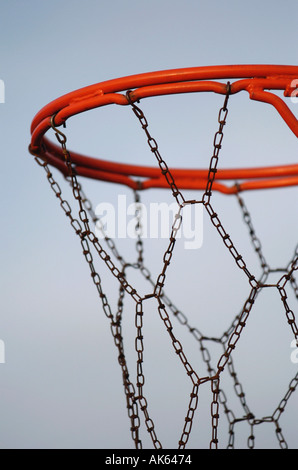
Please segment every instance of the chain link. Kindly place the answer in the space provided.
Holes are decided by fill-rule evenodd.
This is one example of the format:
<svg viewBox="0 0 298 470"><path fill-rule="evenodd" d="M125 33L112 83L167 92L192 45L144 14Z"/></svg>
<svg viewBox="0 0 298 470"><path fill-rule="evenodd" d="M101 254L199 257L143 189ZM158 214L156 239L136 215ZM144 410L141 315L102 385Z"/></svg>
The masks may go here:
<svg viewBox="0 0 298 470"><path fill-rule="evenodd" d="M127 281L123 276L122 272L116 266L111 259L109 255L103 248L98 239L90 228L87 213L84 207L83 200L81 193L81 187L76 176L75 169L72 164L70 154L66 147L66 136L59 130L55 126L53 117L52 120L52 127L55 132L57 140L60 142L71 182L74 199L77 200L79 208L78 209L79 218L84 227L85 231L80 234L84 237L86 236L90 242L94 247L113 275L115 277L116 277L128 294L132 296L134 300L138 302L142 299L137 292Z"/></svg>
<svg viewBox="0 0 298 470"><path fill-rule="evenodd" d="M158 300L159 304L158 309L160 317L164 323L172 341L173 348L181 361L185 369L187 374L190 378L193 384L193 385L197 385L200 381L199 377L189 362L184 352L183 347L180 341L176 337L173 332L173 326L166 309L159 297Z"/></svg>
<svg viewBox="0 0 298 470"><path fill-rule="evenodd" d="M172 193L178 204L181 207L185 200L182 194L176 185L176 184L167 164L160 154L157 142L151 135L148 128L149 127L148 122L142 110L138 107L135 104L131 99L130 95L132 91L127 91L126 96L128 101L131 106L134 113L138 119L146 135L148 144L152 153L154 154L159 165L162 174L165 178L172 192Z"/></svg>
<svg viewBox="0 0 298 470"><path fill-rule="evenodd" d="M190 400L183 430L182 435L179 442L179 449L185 449L187 443L192 429L193 421L196 409L197 409L198 403L198 398L199 384L194 384L192 391L190 395Z"/></svg>
<svg viewBox="0 0 298 470"><path fill-rule="evenodd" d="M288 323L290 326L295 337L297 346L298 346L298 329L294 313L290 308L287 301L288 296L285 289L286 285L292 278L293 274L298 268L298 255L296 255L294 259L289 266L289 270L288 274L283 275L281 279L278 281L277 286L285 311Z"/></svg>
<svg viewBox="0 0 298 470"><path fill-rule="evenodd" d="M137 382L138 396L137 398L141 409L145 417L145 422L147 430L150 435L155 449L159 449L163 447L160 442L157 438L155 430L155 426L152 420L149 415L147 399L144 396L143 389L145 381L145 377L143 371L143 354L144 350L143 333L143 307L142 302L136 303L136 309L135 324L137 331L137 335L135 341L135 347L137 354Z"/></svg>
<svg viewBox="0 0 298 470"><path fill-rule="evenodd" d="M229 99L231 87L228 81L226 95L223 107L220 109L218 117L219 128L214 137L213 144L213 154L210 161L206 190L203 196L203 202L205 205L209 205L212 193L212 187L216 176L219 157L220 152L224 135L223 133L223 129L226 124L226 121L228 113L228 109L227 107Z"/></svg>
<svg viewBox="0 0 298 470"><path fill-rule="evenodd" d="M237 191L236 196L239 204L242 211L244 221L248 228L252 244L257 255L259 259L262 270L262 274L261 278L259 282L260 284L264 283L267 278L270 271L269 265L268 265L264 255L262 251L262 246L260 241L256 234L252 221L252 219L247 207L243 199Z"/></svg>
<svg viewBox="0 0 298 470"><path fill-rule="evenodd" d="M128 264L123 258L120 254L113 239L108 236L105 231L100 217L97 216L93 208L91 201L87 197L82 187L78 182L78 187L80 192L82 203L85 209L88 213L93 223L96 228L101 234L107 245L110 251L114 256L117 261L119 261L122 266L123 267ZM66 179L71 186L71 179L70 181L67 176Z"/></svg>
<svg viewBox="0 0 298 470"><path fill-rule="evenodd" d="M212 432L212 438L210 444L210 449L217 449L218 447L218 433L219 411L219 378L216 378L211 380L211 390L213 394L213 400L211 404Z"/></svg>
<svg viewBox="0 0 298 470"><path fill-rule="evenodd" d="M137 262L138 267L144 266L143 265L143 254L144 250L142 236L143 236L142 217L142 205L140 201L140 196L138 191L134 191L135 197L135 214L136 220L135 233L137 237L136 246L136 250L138 255Z"/></svg>

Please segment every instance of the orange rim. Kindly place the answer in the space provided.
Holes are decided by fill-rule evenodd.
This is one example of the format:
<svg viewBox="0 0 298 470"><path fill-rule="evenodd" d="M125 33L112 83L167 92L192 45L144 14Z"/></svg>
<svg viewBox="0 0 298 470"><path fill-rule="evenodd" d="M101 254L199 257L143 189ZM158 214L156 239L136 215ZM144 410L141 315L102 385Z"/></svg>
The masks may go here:
<svg viewBox="0 0 298 470"><path fill-rule="evenodd" d="M61 149L45 137L46 133L52 126L52 117L55 116L55 126L61 126L72 116L92 109L110 104L126 105L130 104L124 92L131 89L130 100L134 102L149 97L169 94L203 92L227 94L227 84L215 80L236 80L230 84L230 95L244 90L248 92L251 99L271 104L277 111L296 137L298 137L298 121L286 104L280 97L267 90L284 90L284 97L293 96L297 88L298 66L262 65L234 65L223 66L198 67L140 74L107 81L76 90L53 101L40 110L32 121L30 151L33 155L40 156L67 176L67 170ZM158 168L114 162L89 157L70 151L76 174L90 178L122 184L134 189L161 188L168 187ZM239 191L271 188L298 185L298 164L296 165L283 165L274 167L219 169L212 189L231 195ZM170 168L179 189L205 189L208 173L208 169L194 169ZM241 181L240 185L227 186L226 180Z"/></svg>

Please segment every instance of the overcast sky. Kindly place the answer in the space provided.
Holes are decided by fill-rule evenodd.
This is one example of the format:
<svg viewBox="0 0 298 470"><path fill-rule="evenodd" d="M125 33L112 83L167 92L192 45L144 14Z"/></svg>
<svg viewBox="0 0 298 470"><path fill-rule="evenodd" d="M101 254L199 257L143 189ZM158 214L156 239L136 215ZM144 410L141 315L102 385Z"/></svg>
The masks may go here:
<svg viewBox="0 0 298 470"><path fill-rule="evenodd" d="M276 64L297 65L297 1L252 0L248 3L232 0L150 0L146 1L126 0L54 0L48 2L33 0L0 0L0 78L5 86L5 103L0 103L1 167L1 297L0 338L5 346L5 363L0 363L0 448L133 448L123 390L121 373L108 321L101 308L80 246L46 180L44 173L28 152L31 121L38 110L57 97L81 87L113 78L164 69L227 64ZM167 288L173 302L186 314L191 324L208 336L218 337L228 328L249 294L249 285L204 215L202 246L196 250L185 250L179 245L168 273ZM272 415L298 370L291 358L293 337L277 289L262 291L235 352L237 371L251 409L258 418ZM217 129L217 113L223 102L223 96L208 94L145 100L140 105L150 120L150 129L158 141L165 160L172 166L207 167L212 153L213 136ZM247 92L230 97L228 120L222 152L222 166L276 165L297 162L297 139L271 106L250 101ZM144 328L146 391L159 437L165 447L176 448L183 427L191 385L173 350L152 301L147 303ZM69 147L90 155L117 161L155 164L139 125L130 109L113 106L73 118L67 127ZM297 189L253 192L244 196L271 268L285 268L292 258L297 242ZM214 203L223 223L253 272L261 273L235 198L214 194ZM208 447L210 439L210 392L208 384L201 388L191 447ZM118 194L127 197L127 204L132 202L132 192L122 186L84 180L84 186L95 207L102 202L117 206ZM290 447L297 448L297 396L292 396L281 422L284 436ZM127 304L124 331L127 336L126 349L134 378L136 372L134 305L126 298ZM145 241L145 260L154 276L160 272L166 239ZM200 374L206 374L197 343L176 321L175 328ZM278 448L273 423L256 426L256 447ZM107 270L98 264L112 308L116 306L118 285ZM144 204L173 201L167 192L150 190L141 196ZM244 447L250 432L249 425L239 423L235 445ZM226 392L237 417L244 415L231 386ZM119 247L134 257L134 240L119 240ZM220 428L220 448L227 445L227 425ZM297 299L289 289L289 305L297 312ZM223 350L212 345L213 365ZM153 446L143 430L144 446ZM132 282L139 282L140 275L132 273ZM54 175L66 187L59 173ZM297 113L294 103L290 103L292 110ZM191 198L200 196L186 193Z"/></svg>

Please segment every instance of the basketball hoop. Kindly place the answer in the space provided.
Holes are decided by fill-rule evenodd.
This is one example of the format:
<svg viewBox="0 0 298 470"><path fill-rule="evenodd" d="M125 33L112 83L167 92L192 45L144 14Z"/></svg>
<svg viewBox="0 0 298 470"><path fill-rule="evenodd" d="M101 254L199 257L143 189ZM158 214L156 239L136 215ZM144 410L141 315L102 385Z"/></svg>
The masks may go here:
<svg viewBox="0 0 298 470"><path fill-rule="evenodd" d="M184 368L191 385L190 399L178 445L181 450L185 448L189 438L198 405L199 387L208 382L211 386L211 448L218 448L219 407L222 406L229 423L229 448L234 448L234 430L238 421L247 421L251 431L247 441L249 447L254 448L254 427L267 421L273 424L280 447L288 447L278 421L298 384L298 373L292 380L283 398L271 415L264 418L256 418L248 406L234 367L232 356L261 289L273 286L265 283L271 270L262 252L262 247L253 226L251 216L240 193L246 191L298 185L298 164L285 164L265 167L220 169L218 164L228 113L228 106L231 96L245 90L251 99L272 105L293 134L298 138L298 121L283 99L273 92L283 90L285 99L291 97L297 89L298 66L262 65L235 65L190 68L148 73L102 82L70 93L52 102L39 111L32 122L30 152L44 169L51 187L71 225L78 236L105 314L109 320L114 341L118 351L118 358L122 373L132 437L136 448L142 448L140 409L143 414L145 425L155 448L162 447L150 415L144 388L145 378L143 368L144 357L143 330L144 302L151 298L156 299L159 316L172 342L173 348ZM219 338L208 338L190 325L187 316L176 307L165 293L167 270L174 254L175 245L185 207L193 204L202 204L223 243L239 269L246 277L250 292L243 305L242 311L235 318L228 330ZM157 142L150 132L148 121L139 104L141 100L155 96L201 92L212 92L223 96L223 103L218 116L218 129L214 137L212 155L208 169L170 168L160 153ZM74 115L111 104L126 106L133 111L143 131L150 150L155 158L156 166L133 165L123 162L113 162L87 156L68 150L66 135L58 128ZM148 282L148 292L143 296L126 278L127 263L119 253L114 241L103 232L108 249L104 249L91 226L100 222L79 181L80 177L122 184L134 190L138 222L136 229L138 260L133 266ZM179 207L172 226L168 245L164 253L162 268L155 281L144 263L142 241L140 235L140 216L137 206L140 200L140 192L150 188L162 188L170 190ZM249 270L246 262L227 232L212 205L213 191L236 196L249 232L250 240L259 260L261 271L259 278ZM121 324L124 292L135 301L135 322L136 332L135 343L137 379L135 385L131 381L124 352ZM298 287L296 277L298 266L298 244L292 257L281 271L281 277L274 286L278 291L287 321L298 347L298 328L294 313L288 302L287 289L292 289L298 299ZM208 375L201 376L185 355L183 346L174 333L174 328L171 316L183 325L199 344ZM107 297L103 290L100 276L95 269L93 250L120 284L117 312L113 313ZM237 419L232 410L228 408L226 397L220 386L221 375L225 368L229 370L237 394L245 415ZM62 191L52 174L49 165L58 169L66 178L71 185L73 198L77 208L77 218L73 213L71 206L62 196ZM218 342L225 348L215 368L211 366L206 340ZM187 200L184 195L184 190L203 190L202 198ZM45 136L49 130L54 131L59 145L53 143Z"/></svg>

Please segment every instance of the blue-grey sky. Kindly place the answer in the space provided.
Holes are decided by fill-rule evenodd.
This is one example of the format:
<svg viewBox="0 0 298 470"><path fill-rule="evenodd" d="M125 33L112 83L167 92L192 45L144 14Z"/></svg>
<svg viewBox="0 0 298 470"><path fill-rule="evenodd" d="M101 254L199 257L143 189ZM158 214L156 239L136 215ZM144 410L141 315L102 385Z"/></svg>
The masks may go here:
<svg viewBox="0 0 298 470"><path fill-rule="evenodd" d="M109 326L97 298L81 248L49 187L44 174L27 151L30 141L30 124L37 111L53 99L78 88L113 78L158 70L196 66L255 63L297 65L297 4L295 0L278 1L252 0L247 3L234 0L151 0L138 2L134 0L54 0L47 2L32 0L0 0L0 79L5 83L5 103L0 103L1 169L1 296L0 339L5 343L5 364L0 364L0 448L132 448L120 370ZM168 288L174 303L187 313L191 323L207 335L219 336L229 325L249 293L248 285L215 232L204 218L204 241L197 253L177 249L177 257L169 269ZM277 290L262 292L243 337L237 346L237 369L252 408L258 417L270 415L277 406L298 366L290 360L292 335ZM212 153L213 134L217 129L217 114L224 97L209 94L205 96L185 96L143 102L150 119L150 125L166 161L173 166L206 166ZM223 151L223 166L293 163L297 160L297 140L272 107L251 101L245 93L231 97ZM152 305L146 319L146 388L160 439L166 447L176 447L181 433L190 392L190 386ZM74 118L67 128L70 147L103 158L147 164L152 155L148 151L138 123L129 109L109 107ZM245 197L269 262L274 268L287 266L297 244L297 189L284 190L252 192ZM214 203L224 224L254 271L258 267L235 199L215 194ZM208 447L210 436L210 393L207 385L201 392L191 447ZM116 204L118 193L132 198L130 191L118 185L83 181L95 205L104 200ZM297 396L292 399L281 423L289 446L297 449ZM154 275L159 272L166 240L145 240L145 256ZM134 306L128 302L127 321L124 328L133 377L135 373L134 334ZM277 447L273 425L265 424L256 429L258 447ZM115 306L117 285L104 268L102 274L111 304ZM198 345L177 328L195 364L199 355ZM149 190L143 197L145 203L171 200L165 192ZM239 424L238 446L244 446L250 430ZM297 309L297 299L289 291L289 303ZM121 248L128 250L133 241L119 241ZM221 447L226 446L226 437L221 430ZM144 430L144 444L151 445Z"/></svg>

